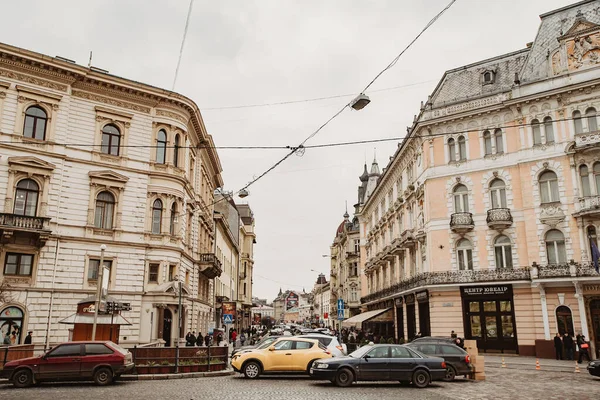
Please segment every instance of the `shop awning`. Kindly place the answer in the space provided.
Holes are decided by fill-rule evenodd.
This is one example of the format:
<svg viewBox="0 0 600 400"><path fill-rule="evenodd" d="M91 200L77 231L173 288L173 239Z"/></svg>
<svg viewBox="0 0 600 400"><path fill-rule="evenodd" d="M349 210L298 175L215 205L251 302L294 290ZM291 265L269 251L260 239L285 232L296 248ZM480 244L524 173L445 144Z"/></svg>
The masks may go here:
<svg viewBox="0 0 600 400"><path fill-rule="evenodd" d="M382 314L391 309L389 308L380 309L364 312L348 319L342 322L342 327L347 328L353 327L357 328L361 328L363 322L365 322Z"/></svg>
<svg viewBox="0 0 600 400"><path fill-rule="evenodd" d="M112 316L112 325L132 325L130 322L120 315L118 314L113 315L99 314L97 318L97 325L110 325ZM94 318L94 314L84 314L76 313L58 322L65 324L93 324Z"/></svg>

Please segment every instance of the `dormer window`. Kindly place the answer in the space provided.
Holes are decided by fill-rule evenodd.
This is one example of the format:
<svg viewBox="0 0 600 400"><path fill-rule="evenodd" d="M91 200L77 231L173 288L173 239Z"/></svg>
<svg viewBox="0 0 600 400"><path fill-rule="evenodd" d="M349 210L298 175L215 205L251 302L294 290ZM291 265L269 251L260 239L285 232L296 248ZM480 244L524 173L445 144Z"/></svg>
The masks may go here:
<svg viewBox="0 0 600 400"><path fill-rule="evenodd" d="M495 72L491 70L487 70L482 73L482 84L484 85L493 84L495 80Z"/></svg>

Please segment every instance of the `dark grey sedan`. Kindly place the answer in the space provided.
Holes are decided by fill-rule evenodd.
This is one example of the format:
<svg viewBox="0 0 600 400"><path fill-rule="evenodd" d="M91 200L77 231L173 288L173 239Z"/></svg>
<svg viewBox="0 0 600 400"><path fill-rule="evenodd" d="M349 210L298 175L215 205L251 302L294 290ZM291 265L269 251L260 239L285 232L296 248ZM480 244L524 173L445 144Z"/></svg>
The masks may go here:
<svg viewBox="0 0 600 400"><path fill-rule="evenodd" d="M349 386L356 381L398 381L402 383L410 383L419 388L427 387L431 381L443 380L446 372L446 364L442 358L427 356L404 345L368 345L360 348L346 357L326 359L315 361L310 370L310 374L313 379L329 380L339 386Z"/></svg>

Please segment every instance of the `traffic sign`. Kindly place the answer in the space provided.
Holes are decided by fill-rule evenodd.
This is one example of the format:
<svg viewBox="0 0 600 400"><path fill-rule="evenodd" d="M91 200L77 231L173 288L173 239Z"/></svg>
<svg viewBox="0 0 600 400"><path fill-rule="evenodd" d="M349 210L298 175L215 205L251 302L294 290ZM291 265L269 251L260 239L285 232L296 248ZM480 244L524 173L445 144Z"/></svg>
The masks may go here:
<svg viewBox="0 0 600 400"><path fill-rule="evenodd" d="M232 324L233 322L233 315L231 314L224 314L223 316L223 320L225 324Z"/></svg>
<svg viewBox="0 0 600 400"><path fill-rule="evenodd" d="M337 304L337 319L340 320L344 320L344 300L342 299L338 299Z"/></svg>

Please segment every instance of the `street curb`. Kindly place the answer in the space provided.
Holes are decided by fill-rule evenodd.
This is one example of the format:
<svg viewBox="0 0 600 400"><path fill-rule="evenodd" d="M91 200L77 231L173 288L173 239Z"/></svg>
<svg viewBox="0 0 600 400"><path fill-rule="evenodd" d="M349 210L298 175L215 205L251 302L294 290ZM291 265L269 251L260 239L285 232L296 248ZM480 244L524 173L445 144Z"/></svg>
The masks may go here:
<svg viewBox="0 0 600 400"><path fill-rule="evenodd" d="M542 366L540 371L545 372L555 372L574 373L575 368L570 368L554 366ZM523 370L530 370L535 371L535 365L521 364L507 364L503 369ZM486 367L497 369L502 369L502 364L490 363L486 363Z"/></svg>
<svg viewBox="0 0 600 400"><path fill-rule="evenodd" d="M120 377L119 381L134 381L153 380L188 379L201 378L230 376L236 374L232 369L228 369L223 371L207 372L182 373L174 374L155 374L133 375L125 375Z"/></svg>

